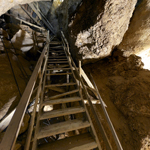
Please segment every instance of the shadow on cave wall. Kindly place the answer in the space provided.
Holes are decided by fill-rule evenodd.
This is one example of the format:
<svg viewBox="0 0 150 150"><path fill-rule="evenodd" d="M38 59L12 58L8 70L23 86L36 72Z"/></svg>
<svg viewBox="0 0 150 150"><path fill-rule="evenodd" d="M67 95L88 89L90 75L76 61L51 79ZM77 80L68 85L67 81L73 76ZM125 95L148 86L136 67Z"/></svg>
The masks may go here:
<svg viewBox="0 0 150 150"><path fill-rule="evenodd" d="M90 29L90 27L97 23L101 18L102 15L100 15L104 12L104 8L105 2L104 0L88 0L90 1L83 0L82 2L77 8L73 15L74 16L69 16L69 22L70 22L68 26L68 33L67 38L69 42L71 47L70 50L75 61L77 65L78 63L78 59L82 59L81 56L82 55L77 54L78 49L74 44L76 41L76 37L79 33L84 31ZM74 34L74 37L70 37L70 32L73 36Z"/></svg>
<svg viewBox="0 0 150 150"><path fill-rule="evenodd" d="M73 21L73 23L71 27L71 29L73 33L73 34L77 35L80 31L86 30L90 28L92 26L97 22L97 18L100 13L103 12L104 6L104 0L97 0L89 1L83 0L83 1L80 7L79 6L76 12L76 15L72 18L76 18Z"/></svg>

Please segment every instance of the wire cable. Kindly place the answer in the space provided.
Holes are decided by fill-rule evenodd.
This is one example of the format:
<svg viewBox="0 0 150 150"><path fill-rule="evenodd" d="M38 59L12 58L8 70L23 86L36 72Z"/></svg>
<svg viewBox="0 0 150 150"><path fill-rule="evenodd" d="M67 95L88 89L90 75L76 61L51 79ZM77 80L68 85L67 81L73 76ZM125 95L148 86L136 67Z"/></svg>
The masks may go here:
<svg viewBox="0 0 150 150"><path fill-rule="evenodd" d="M4 47L4 49L6 52L9 63L12 71L13 75L17 88L21 98L22 95L18 84L18 83L14 72L13 67L11 63L9 55L6 47L5 46L4 42L1 37L0 37Z"/></svg>

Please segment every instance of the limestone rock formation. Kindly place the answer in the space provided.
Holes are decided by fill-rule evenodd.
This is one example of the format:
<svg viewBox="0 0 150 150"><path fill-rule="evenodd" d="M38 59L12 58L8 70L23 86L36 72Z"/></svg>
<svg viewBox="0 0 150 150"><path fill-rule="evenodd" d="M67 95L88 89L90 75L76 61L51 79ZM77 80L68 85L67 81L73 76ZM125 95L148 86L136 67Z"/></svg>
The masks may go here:
<svg viewBox="0 0 150 150"><path fill-rule="evenodd" d="M124 51L124 55L127 56L129 56L131 54L137 54L146 50L150 50L150 16L149 18L150 10L150 1L148 0L143 0L137 7L135 10L133 17L131 20L131 22L129 28L124 37L123 40L119 46L119 49L122 49ZM149 53L148 51L147 53Z"/></svg>
<svg viewBox="0 0 150 150"><path fill-rule="evenodd" d="M135 7L137 0L131 0L133 1L127 0L108 0L104 1L94 0L88 0L90 1L83 0L83 1L80 7L77 12L72 18L69 25L70 29L71 38L70 40L74 45L75 43L76 47L72 47L72 51L76 51L76 53L78 53L82 54L83 59L94 58L103 58L109 55L114 47L119 44L120 44L125 33L128 28L129 22Z"/></svg>

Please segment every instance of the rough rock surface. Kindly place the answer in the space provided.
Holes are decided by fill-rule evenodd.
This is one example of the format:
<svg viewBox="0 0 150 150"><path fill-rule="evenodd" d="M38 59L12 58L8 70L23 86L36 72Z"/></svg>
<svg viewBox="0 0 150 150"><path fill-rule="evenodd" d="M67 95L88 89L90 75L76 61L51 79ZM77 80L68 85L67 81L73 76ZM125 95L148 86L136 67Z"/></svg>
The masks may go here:
<svg viewBox="0 0 150 150"><path fill-rule="evenodd" d="M82 54L83 59L94 58L103 58L109 55L114 47L119 44L120 44L125 33L128 28L129 22L135 7L137 0L131 0L133 1L127 0L108 0L104 1L94 0L88 0L90 1L83 0L83 2L79 8L76 13L72 18L69 25L70 29L71 38L70 41L77 47L72 47L73 51L77 51L75 52L78 53Z"/></svg>
<svg viewBox="0 0 150 150"><path fill-rule="evenodd" d="M68 24L69 16L73 14L78 6L80 4L81 0L63 0L65 1L60 0L57 0L53 1L53 4L49 11L48 15L47 16L48 20L50 21L53 26L55 30L56 31L63 30L63 31L67 30L68 26Z"/></svg>
<svg viewBox="0 0 150 150"><path fill-rule="evenodd" d="M144 150L144 148L149 149L150 134L150 130L149 126L150 118L150 72L142 69L143 65L141 58L135 55L132 55L128 58L121 56L121 52L114 51L111 57L106 58L96 63L88 65L84 67L86 71L91 73L99 89L101 95L105 103L106 103L108 112L124 149L127 150L132 149L137 150L139 149Z"/></svg>
<svg viewBox="0 0 150 150"><path fill-rule="evenodd" d="M149 18L150 10L150 1L148 0L143 0L136 8L128 30L125 35L123 39L123 40L119 46L119 49L122 49L124 51L124 55L127 56L129 56L131 54L137 54L143 51L150 49L150 16Z"/></svg>

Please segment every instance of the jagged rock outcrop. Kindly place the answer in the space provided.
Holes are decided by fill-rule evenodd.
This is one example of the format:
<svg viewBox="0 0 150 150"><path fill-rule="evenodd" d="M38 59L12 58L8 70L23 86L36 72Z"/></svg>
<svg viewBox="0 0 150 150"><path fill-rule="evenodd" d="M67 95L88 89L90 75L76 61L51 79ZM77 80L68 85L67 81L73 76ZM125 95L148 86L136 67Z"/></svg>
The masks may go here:
<svg viewBox="0 0 150 150"><path fill-rule="evenodd" d="M61 30L66 31L68 27L68 20L69 16L70 16L74 13L76 9L79 5L81 2L81 0L65 0L63 1L59 0L55 0L54 2L53 0L53 4L49 11L48 15L47 16L48 20L50 21L53 26L55 30L56 31L57 31Z"/></svg>
<svg viewBox="0 0 150 150"><path fill-rule="evenodd" d="M128 30L125 35L122 42L121 43L118 48L123 50L125 56L129 56L131 54L137 54L143 51L148 50L150 49L150 16L149 18L150 10L150 1L148 0L143 0L136 8Z"/></svg>
<svg viewBox="0 0 150 150"><path fill-rule="evenodd" d="M83 1L77 12L72 18L70 22L69 26L71 37L70 41L72 42L72 45L77 45L74 47L72 47L72 51L76 52L77 53L82 54L83 59L99 58L103 58L109 55L114 47L119 44L120 44L125 33L128 28L129 22L135 7L137 0L131 0L133 1L127 0L108 0L104 1L94 0L88 0L90 1L83 0Z"/></svg>

